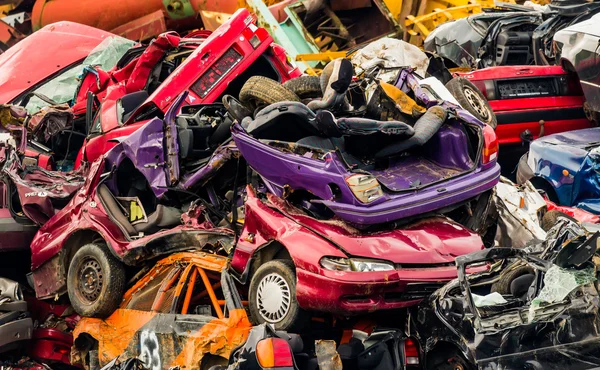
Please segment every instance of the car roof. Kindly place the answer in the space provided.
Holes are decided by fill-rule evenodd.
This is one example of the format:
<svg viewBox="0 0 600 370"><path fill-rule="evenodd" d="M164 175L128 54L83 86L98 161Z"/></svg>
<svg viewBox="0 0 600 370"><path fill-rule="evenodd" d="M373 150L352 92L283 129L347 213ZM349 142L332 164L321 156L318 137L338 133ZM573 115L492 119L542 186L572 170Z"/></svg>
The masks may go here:
<svg viewBox="0 0 600 370"><path fill-rule="evenodd" d="M576 147L585 147L600 142L600 129L596 128L589 128L587 129L575 130L544 136L538 139L539 142L557 145L566 145Z"/></svg>
<svg viewBox="0 0 600 370"><path fill-rule="evenodd" d="M63 21L46 26L24 39L0 55L0 104L9 103L23 93L41 82L71 65L83 59L106 38L114 35L108 32L91 27L71 22Z"/></svg>

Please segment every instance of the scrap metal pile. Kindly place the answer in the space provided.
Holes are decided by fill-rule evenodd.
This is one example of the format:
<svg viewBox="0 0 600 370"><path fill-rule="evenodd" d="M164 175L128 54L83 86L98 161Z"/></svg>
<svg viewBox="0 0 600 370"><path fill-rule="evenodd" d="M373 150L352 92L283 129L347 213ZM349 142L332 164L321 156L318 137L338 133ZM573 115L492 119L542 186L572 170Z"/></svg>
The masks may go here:
<svg viewBox="0 0 600 370"><path fill-rule="evenodd" d="M32 16L62 21L42 27L0 53L0 271L0 367L14 369L298 369L591 369L600 367L600 323L597 278L600 213L599 157L595 79L598 36L589 31L600 3L501 4L420 34L413 29L401 38L404 17L414 25L425 22L403 13L417 4L388 1L285 1L274 5L250 0L242 3L159 2L138 13L94 24L82 14L76 23L60 17L61 1L36 2ZM329 56L326 64L294 63L316 45ZM303 28L308 49L290 36ZM416 36L426 36L424 51L414 44Z"/></svg>

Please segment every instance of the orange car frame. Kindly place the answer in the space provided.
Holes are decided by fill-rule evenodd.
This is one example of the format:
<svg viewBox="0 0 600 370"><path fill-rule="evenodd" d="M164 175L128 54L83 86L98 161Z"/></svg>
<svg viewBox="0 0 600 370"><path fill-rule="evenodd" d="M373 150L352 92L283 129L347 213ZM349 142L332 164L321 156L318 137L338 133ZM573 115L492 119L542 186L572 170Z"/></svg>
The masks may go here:
<svg viewBox="0 0 600 370"><path fill-rule="evenodd" d="M122 305L107 319L83 318L74 330L74 344L71 355L72 364L81 364L87 369L93 369L104 365L118 357L120 361L135 357L140 358L150 370L156 370L175 367L188 370L207 369L214 365L226 365L232 349L245 342L252 327L232 279L226 271L227 257L201 252L185 252L174 254L160 261L124 294Z"/></svg>

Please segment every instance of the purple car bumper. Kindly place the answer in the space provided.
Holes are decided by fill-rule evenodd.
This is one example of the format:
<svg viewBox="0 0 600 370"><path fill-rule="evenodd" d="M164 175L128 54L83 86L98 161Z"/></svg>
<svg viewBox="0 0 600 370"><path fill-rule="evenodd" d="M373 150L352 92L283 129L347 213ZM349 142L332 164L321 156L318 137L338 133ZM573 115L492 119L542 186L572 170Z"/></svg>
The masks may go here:
<svg viewBox="0 0 600 370"><path fill-rule="evenodd" d="M270 192L280 197L286 197L286 184L292 189L307 189L317 198L311 202L323 204L345 221L359 226L384 223L436 211L471 199L495 186L500 176L500 166L495 162L484 165L475 166L459 175L416 189L409 188L399 191L394 191L383 185L384 195L368 204L362 203L355 197L345 180L356 173L350 172L335 152L329 152L317 159L310 153L301 154L284 152L247 134L241 126L233 125L233 136L238 148L250 166L260 174Z"/></svg>

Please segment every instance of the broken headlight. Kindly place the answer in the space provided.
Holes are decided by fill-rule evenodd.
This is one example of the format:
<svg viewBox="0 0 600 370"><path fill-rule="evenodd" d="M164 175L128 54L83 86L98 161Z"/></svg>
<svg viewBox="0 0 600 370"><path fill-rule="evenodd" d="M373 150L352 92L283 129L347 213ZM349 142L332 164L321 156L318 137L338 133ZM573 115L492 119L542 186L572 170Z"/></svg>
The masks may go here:
<svg viewBox="0 0 600 370"><path fill-rule="evenodd" d="M391 271L395 269L394 265L390 262L382 260L369 259L353 258L327 257L323 257L320 261L320 265L327 270L336 271L361 272L370 272Z"/></svg>
<svg viewBox="0 0 600 370"><path fill-rule="evenodd" d="M352 192L358 200L364 203L369 203L383 196L383 192L381 186L378 182L376 178L370 175L360 174L356 174L346 178L346 182L350 188Z"/></svg>

